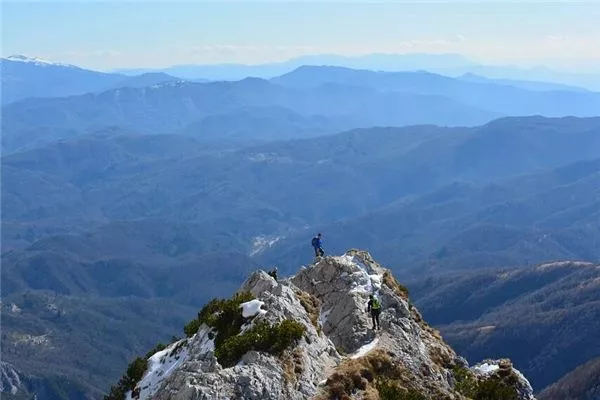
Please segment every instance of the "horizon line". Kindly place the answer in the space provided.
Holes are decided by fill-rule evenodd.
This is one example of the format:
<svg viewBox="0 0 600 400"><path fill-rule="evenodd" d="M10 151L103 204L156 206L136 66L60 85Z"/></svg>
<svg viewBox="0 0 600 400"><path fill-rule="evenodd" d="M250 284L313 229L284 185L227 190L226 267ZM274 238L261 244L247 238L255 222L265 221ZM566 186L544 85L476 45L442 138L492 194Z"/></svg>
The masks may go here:
<svg viewBox="0 0 600 400"><path fill-rule="evenodd" d="M429 69L436 70L448 70L473 67L490 67L511 68L525 71L544 70L559 72L587 74L593 74L593 72L569 68L562 68L548 65L541 60L531 65L519 65L519 61L527 63L535 60L506 60L506 62L484 62L464 54L448 52L378 52L350 55L328 52L323 53L307 53L277 61L267 61L256 63L228 62L189 63L171 64L164 66L142 66L132 67L98 68L83 66L82 65L47 59L43 57L32 56L21 53L2 56L2 59L10 60L11 58L24 57L33 61L46 62L51 64L74 67L91 71L113 73L123 72L144 71L149 72L166 70L175 68L198 67L257 67L280 66L307 58L333 57L343 60L351 61L369 57L429 57L436 58L451 57L462 58L465 64L448 66L422 66L418 68L425 71ZM330 66L343 67L351 69L364 69L376 71L379 67L361 67L327 63L319 64L298 64L295 68L303 66ZM575 59L571 59L582 61L595 59ZM384 67L387 71L391 67ZM410 69L417 71L418 69Z"/></svg>

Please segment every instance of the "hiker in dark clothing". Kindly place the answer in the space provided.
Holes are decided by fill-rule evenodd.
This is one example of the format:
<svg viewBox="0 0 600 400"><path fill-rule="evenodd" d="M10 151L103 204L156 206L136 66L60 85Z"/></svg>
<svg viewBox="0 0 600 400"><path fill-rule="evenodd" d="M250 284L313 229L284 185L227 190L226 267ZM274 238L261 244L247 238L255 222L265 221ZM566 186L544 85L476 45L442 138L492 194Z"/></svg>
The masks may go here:
<svg viewBox="0 0 600 400"><path fill-rule="evenodd" d="M322 237L321 233L317 233L319 234L313 238L311 243L315 251L315 256L317 257L321 256L321 258L324 254L324 250L322 248Z"/></svg>
<svg viewBox="0 0 600 400"><path fill-rule="evenodd" d="M268 276L269 275L275 279L277 282L277 273L278 271L276 266L274 269L268 272Z"/></svg>
<svg viewBox="0 0 600 400"><path fill-rule="evenodd" d="M380 329L379 314L380 316L381 308L381 304L379 300L371 294L369 297L368 307L367 308L367 312L369 312L370 310L373 325L372 329L374 330L376 329Z"/></svg>

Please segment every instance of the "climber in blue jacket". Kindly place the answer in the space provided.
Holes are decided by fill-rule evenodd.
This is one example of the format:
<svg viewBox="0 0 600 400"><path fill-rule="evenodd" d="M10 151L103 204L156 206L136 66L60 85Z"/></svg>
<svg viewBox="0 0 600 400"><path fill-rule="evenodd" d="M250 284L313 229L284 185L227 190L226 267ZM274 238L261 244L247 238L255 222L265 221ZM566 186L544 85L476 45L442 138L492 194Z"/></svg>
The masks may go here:
<svg viewBox="0 0 600 400"><path fill-rule="evenodd" d="M318 233L312 240L312 245L315 251L315 256L317 257L322 256L324 255L324 251L322 247L322 237L321 233Z"/></svg>

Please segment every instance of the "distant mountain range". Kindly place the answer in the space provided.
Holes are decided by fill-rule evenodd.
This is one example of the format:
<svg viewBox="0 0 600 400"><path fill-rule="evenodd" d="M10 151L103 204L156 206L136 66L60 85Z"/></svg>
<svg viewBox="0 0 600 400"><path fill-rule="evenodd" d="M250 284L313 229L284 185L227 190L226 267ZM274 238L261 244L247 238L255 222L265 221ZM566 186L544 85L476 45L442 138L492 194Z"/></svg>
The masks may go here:
<svg viewBox="0 0 600 400"><path fill-rule="evenodd" d="M63 138L71 137L117 126L136 133L182 133L206 140L229 140L248 143L259 140L281 140L291 138L311 137L357 127L432 124L450 126L472 126L484 123L503 115L595 116L600 108L600 93L581 91L535 91L496 83L467 81L424 72L376 72L335 67L301 67L290 73L268 81L254 78L233 82L196 83L171 79L164 75L145 75L110 84L120 88L76 96L46 99L28 99L3 107L2 144L4 153L30 148Z"/></svg>
<svg viewBox="0 0 600 400"><path fill-rule="evenodd" d="M336 128L364 127L377 125L396 126L427 123L445 125L475 125L489 121L501 114L464 104L444 96L394 91L382 91L372 88L335 84L327 84L304 89L286 87L260 79L249 78L238 82L195 83L176 81L143 88L123 88L106 91L102 93L52 99L31 99L7 105L3 108L2 137L3 150L7 152L34 147L58 139L75 136L115 126L139 133L175 133L183 130L202 139L202 133L194 130L205 118L228 114L231 126L238 124L237 119L247 120L247 108L262 109L261 127L271 131L270 139L290 139L295 134L302 133L306 136L313 136L325 129L326 133ZM288 115L299 114L298 118L284 120L280 119L282 109L287 109ZM280 127L289 124L279 131L268 127L272 124ZM317 132L310 133L314 126ZM29 117L36 114L35 120Z"/></svg>
<svg viewBox="0 0 600 400"><path fill-rule="evenodd" d="M546 69L525 70L503 67L480 66L459 55L439 55L425 54L397 55L376 54L360 57L347 57L331 55L301 57L282 63L259 65L241 65L233 64L177 66L163 69L120 70L110 73L87 70L71 65L51 62L19 55L1 59L2 71L2 105L30 97L61 97L108 90L112 88L125 87L140 87L183 79L195 82L213 80L240 80L250 77L268 79L283 75L303 66L333 66L357 69L383 71L427 71L455 77L464 81L507 85L535 91L583 91L587 89L600 91L600 77L592 74L581 74L557 72Z"/></svg>
<svg viewBox="0 0 600 400"><path fill-rule="evenodd" d="M332 66L380 71L396 72L401 71L427 71L453 77L465 74L473 74L492 79L501 79L515 81L530 81L545 82L585 88L591 90L600 91L600 74L564 72L542 67L532 68L524 68L504 66L483 65L472 61L462 55L454 54L373 54L358 56L324 55L301 56L284 62L255 65L229 64L203 65L180 65L159 69L119 69L114 72L135 75L148 72L162 72L181 77L191 79L201 78L213 80L239 80L250 76L267 79L282 75L302 66ZM536 90L544 86L535 85Z"/></svg>
<svg viewBox="0 0 600 400"><path fill-rule="evenodd" d="M600 109L600 94L568 91L554 91L546 92L530 91L485 80L477 82L471 80L457 79L426 72L376 72L365 70L356 70L338 67L314 67L306 66L297 69L292 72L272 80L273 82L289 87L304 88L330 84L352 85L384 91L398 91L447 97L464 104L507 115L526 115L539 114L547 116L596 116ZM571 103L570 108L565 107L566 103Z"/></svg>
<svg viewBox="0 0 600 400"><path fill-rule="evenodd" d="M549 262L527 268L483 270L471 274L457 273L421 277L408 282L411 294L424 316L440 329L444 338L469 360L476 360L484 354L497 358L502 352L511 358L517 367L528 376L535 390L539 391L588 361L596 359L585 367L581 367L547 390L540 398L545 400L586 399L596 399L598 385L598 360L600 356L600 325L596 322L600 316L600 266L596 263L574 262Z"/></svg>
<svg viewBox="0 0 600 400"><path fill-rule="evenodd" d="M133 77L121 74L100 72L83 69L72 65L53 63L38 59L21 56L13 56L1 59L2 104L6 104L31 97L40 97L44 98L69 96L93 92L98 92L121 87L139 87L172 81L180 79L163 73L149 73Z"/></svg>
<svg viewBox="0 0 600 400"><path fill-rule="evenodd" d="M583 73L559 71L544 67L528 68L523 68L504 66L493 66L481 65L479 66L472 66L465 68L457 68L431 69L431 71L450 76L458 76L470 73L486 77L492 79L504 79L526 81L548 82L580 87L595 91L600 91L600 74L596 73L583 72Z"/></svg>
<svg viewBox="0 0 600 400"><path fill-rule="evenodd" d="M498 78L499 79L488 78L472 73L466 73L457 77L458 79L470 82L481 83L491 83L500 85L511 86L523 89L535 91L574 91L578 92L587 91L586 89L576 86L558 83L546 82L531 80L504 79Z"/></svg>
<svg viewBox="0 0 600 400"><path fill-rule="evenodd" d="M447 54L375 54L353 57L332 55L310 55L294 58L284 62L254 65L232 64L198 65L178 65L162 69L118 69L114 71L118 73L138 75L143 73L159 71L189 79L202 78L213 80L239 80L248 77L253 77L267 79L288 73L295 69L305 65L314 66L343 66L349 68L362 69L402 71L412 71L436 68L461 68L477 65L461 55Z"/></svg>

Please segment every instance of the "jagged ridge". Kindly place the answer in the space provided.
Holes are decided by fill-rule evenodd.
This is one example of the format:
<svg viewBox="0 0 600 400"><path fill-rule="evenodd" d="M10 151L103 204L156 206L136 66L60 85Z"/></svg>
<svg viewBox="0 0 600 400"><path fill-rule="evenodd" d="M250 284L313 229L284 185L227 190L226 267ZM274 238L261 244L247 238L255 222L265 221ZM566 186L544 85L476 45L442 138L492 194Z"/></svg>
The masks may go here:
<svg viewBox="0 0 600 400"><path fill-rule="evenodd" d="M177 342L149 357L147 369L136 387L134 398L151 399L372 399L408 398L413 399L479 399L484 393L487 399L534 400L530 383L506 360L489 360L470 368L422 318L418 310L410 303L406 290L365 251L351 250L339 257L326 257L307 267L303 267L296 275L278 282L264 271L254 272L242 286L239 293L250 292L255 299L244 307L247 318L240 327L242 334L261 324L275 325L285 320L293 320L304 326L304 334L292 346L277 354L253 350L246 352L234 366L224 369L215 356L215 329L203 323L192 337ZM369 293L376 293L383 306L381 317L382 330L377 332L370 329L370 321L365 309ZM132 392L127 392L126 399L132 399Z"/></svg>

